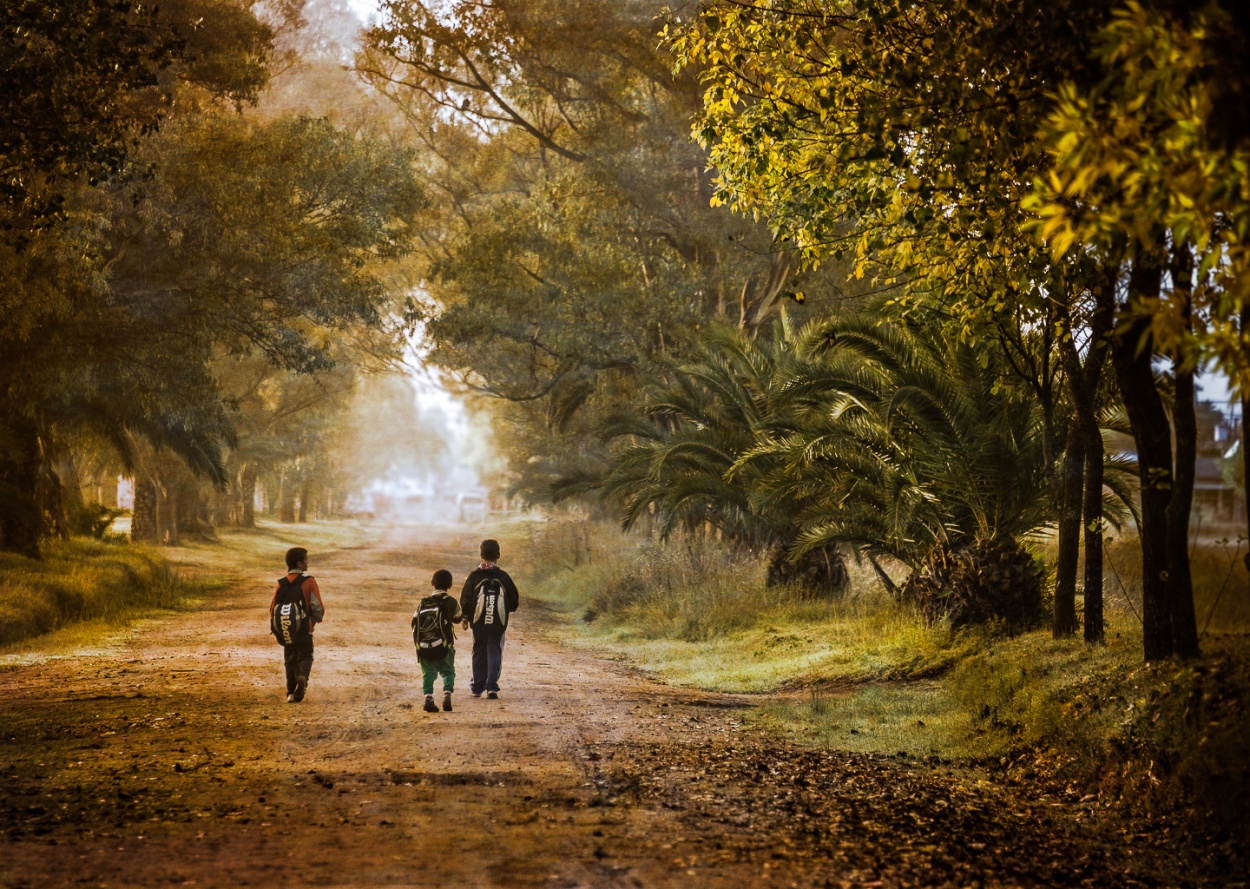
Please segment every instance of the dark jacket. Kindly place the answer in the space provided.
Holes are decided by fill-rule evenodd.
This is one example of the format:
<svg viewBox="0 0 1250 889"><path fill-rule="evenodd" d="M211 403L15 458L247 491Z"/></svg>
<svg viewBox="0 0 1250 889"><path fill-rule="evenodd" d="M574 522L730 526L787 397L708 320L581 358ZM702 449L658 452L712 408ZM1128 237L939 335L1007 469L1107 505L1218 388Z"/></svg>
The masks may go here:
<svg viewBox="0 0 1250 889"><path fill-rule="evenodd" d="M519 598L517 587L509 575L496 565L488 569L478 568L473 570L466 579L460 598L461 609L465 619L471 620L476 611L477 601L477 586L485 579L489 577L496 577L500 579L504 588L504 604L508 615L518 610Z"/></svg>

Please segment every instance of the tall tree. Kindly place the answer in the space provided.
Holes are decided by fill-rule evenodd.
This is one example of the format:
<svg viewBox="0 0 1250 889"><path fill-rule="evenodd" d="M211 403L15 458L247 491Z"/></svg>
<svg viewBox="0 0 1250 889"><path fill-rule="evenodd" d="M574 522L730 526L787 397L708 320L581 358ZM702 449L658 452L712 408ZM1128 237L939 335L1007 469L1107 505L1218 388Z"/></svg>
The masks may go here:
<svg viewBox="0 0 1250 889"><path fill-rule="evenodd" d="M1243 107L1228 97L1245 93L1250 83L1243 47L1248 23L1241 4L1200 4L1127 3L1103 29L1097 52L1106 75L1092 84L1065 83L1044 132L1053 155L1053 171L1037 181L1031 204L1043 221L1041 231L1057 254L1123 244L1131 269L1118 310L1112 353L1137 442L1143 494L1143 551L1147 657L1192 656L1199 650L1188 561L1189 508L1192 502L1196 432L1193 374L1204 361L1213 361L1245 392L1250 369L1246 349L1245 307L1250 299L1250 202L1246 199L1250 130ZM1171 363L1171 392L1159 392L1156 358Z"/></svg>
<svg viewBox="0 0 1250 889"><path fill-rule="evenodd" d="M708 206L712 194L706 154L688 140L688 122L700 96L693 76L673 77L668 55L656 46L654 18L661 4L519 0L439 5L397 0L386 4L357 64L368 81L395 103L424 149L436 212L427 218L419 277L431 301L420 313L436 348L431 359L458 372L470 385L508 402L504 420L530 451L514 463L530 491L540 489L580 457L595 462L594 422L636 394L668 355L688 354L702 323L714 317L754 334L791 292L817 291L819 284L795 280L794 252L774 242L765 226Z"/></svg>
<svg viewBox="0 0 1250 889"><path fill-rule="evenodd" d="M1139 314L1136 329L1112 313L1116 283L1126 262L1129 302L1151 305L1150 252L1123 238L1095 242L1049 225L1045 247L1033 237L1033 181L1045 181L1055 160L1038 131L1048 125L1058 91L1091 89L1104 82L1111 60L1097 51L1104 27L1113 21L1111 3L1041 4L1024 1L985 5L951 1L848 3L715 4L671 35L679 57L707 66L704 113L698 130L723 176L717 189L723 200L750 212L763 212L815 262L843 250L853 253L860 273L890 282L906 271L909 289L949 302L965 333L1006 306L1027 305L1060 323L1067 382L1081 434L1070 437L1067 479L1084 463L1085 496L1072 484L1064 500L1086 504L1087 639L1101 640L1101 517L1094 514L1103 498L1097 469L1102 465L1094 408L1108 348L1127 400L1155 386L1148 359L1134 363L1134 351L1150 323ZM1143 484L1159 491L1152 437L1162 415L1135 405L1134 431L1147 464ZM1157 554L1165 549L1156 533L1162 515L1152 501L1143 522L1143 549ZM1071 525L1061 528L1061 592L1074 565ZM1092 300L1093 310L1076 313L1078 303ZM1068 627L1066 616L1056 614L1057 631ZM1078 513L1074 506L1063 511L1068 524ZM1151 587L1151 601L1169 598ZM1156 645L1148 641L1147 657L1157 657Z"/></svg>

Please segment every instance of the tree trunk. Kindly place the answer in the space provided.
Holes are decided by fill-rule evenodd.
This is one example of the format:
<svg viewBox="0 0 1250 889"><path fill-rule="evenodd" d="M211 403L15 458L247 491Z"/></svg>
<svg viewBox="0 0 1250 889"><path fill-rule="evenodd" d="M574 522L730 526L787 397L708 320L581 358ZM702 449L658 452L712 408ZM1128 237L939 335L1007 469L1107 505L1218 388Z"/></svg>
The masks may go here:
<svg viewBox="0 0 1250 889"><path fill-rule="evenodd" d="M159 538L157 519L157 496L154 481L137 475L134 481L134 505L132 515L131 537L133 541L156 542Z"/></svg>
<svg viewBox="0 0 1250 889"><path fill-rule="evenodd" d="M241 496L242 500L241 527L255 528L255 501L257 482L257 474L254 466L250 463L244 466L241 476Z"/></svg>
<svg viewBox="0 0 1250 889"><path fill-rule="evenodd" d="M1243 390L1240 395L1242 437L1241 443L1243 498L1243 506L1248 527L1248 539L1250 539L1250 390ZM1239 330L1241 339L1242 360L1250 367L1250 303L1246 303L1241 310ZM1250 575L1250 548L1243 558L1243 563Z"/></svg>
<svg viewBox="0 0 1250 889"><path fill-rule="evenodd" d="M294 523L296 518L295 511L295 491L294 486L288 475L284 471L280 483L279 508L279 521L286 523Z"/></svg>
<svg viewBox="0 0 1250 889"><path fill-rule="evenodd" d="M157 514L158 518L158 530L160 542L173 546L180 545L180 528L178 523L179 505L180 498L176 486L168 486L159 483L157 488L158 502Z"/></svg>
<svg viewBox="0 0 1250 889"><path fill-rule="evenodd" d="M1155 351L1148 306L1160 294L1161 270L1157 257L1150 255L1146 245L1142 245L1133 263L1124 320L1113 341L1112 352L1118 381L1136 444L1141 492L1141 534L1144 656L1148 662L1167 658L1174 652L1171 620L1171 580L1168 571L1167 509L1173 481L1170 423L1155 383L1152 361Z"/></svg>
<svg viewBox="0 0 1250 889"><path fill-rule="evenodd" d="M1197 435L1194 370L1188 357L1178 350L1173 356L1174 370L1174 395L1172 412L1176 445L1174 480L1167 514L1168 570L1171 583L1171 622L1175 653L1183 658L1197 657L1199 652L1189 555L1189 534L1196 469ZM1186 246L1175 252L1171 271L1175 296L1182 301L1182 315L1187 331L1192 329L1192 255Z"/></svg>
<svg viewBox="0 0 1250 889"><path fill-rule="evenodd" d="M7 491L0 503L0 549L34 557L39 556L39 544L45 530L44 519L36 496L40 467L38 434L34 422L0 406L0 435L7 439L8 446L0 454L0 486Z"/></svg>
<svg viewBox="0 0 1250 889"><path fill-rule="evenodd" d="M1074 634L1078 625L1075 610L1075 590L1079 553L1083 481L1084 442L1077 426L1072 423L1067 434L1062 477L1062 493L1058 529L1058 547L1052 630L1054 638L1062 638Z"/></svg>
<svg viewBox="0 0 1250 889"><path fill-rule="evenodd" d="M1062 307L1061 315L1064 331L1060 346L1084 451L1084 493L1081 507L1085 549L1084 594L1084 639L1089 644L1102 643L1105 637L1103 609L1103 446L1098 415L1098 399L1114 316L1116 288L1119 280L1119 262L1106 266L1103 279L1093 290L1094 306L1088 321L1089 337L1083 363L1073 333L1069 307Z"/></svg>
<svg viewBox="0 0 1250 889"><path fill-rule="evenodd" d="M1083 507L1085 565L1084 578L1084 639L1087 644L1102 644L1105 640L1103 600L1103 499L1104 449L1100 430L1095 422L1093 429L1082 429L1082 436L1085 442L1085 485Z"/></svg>
<svg viewBox="0 0 1250 889"><path fill-rule="evenodd" d="M310 483L306 482L301 486L299 496L298 516L297 521L302 524L307 522Z"/></svg>
<svg viewBox="0 0 1250 889"><path fill-rule="evenodd" d="M52 512L50 523L56 535L62 539L67 539L70 534L83 529L83 517L87 509L86 502L83 496L80 475L72 454L66 449L49 440L46 451L52 466L47 483L53 495L48 509Z"/></svg>

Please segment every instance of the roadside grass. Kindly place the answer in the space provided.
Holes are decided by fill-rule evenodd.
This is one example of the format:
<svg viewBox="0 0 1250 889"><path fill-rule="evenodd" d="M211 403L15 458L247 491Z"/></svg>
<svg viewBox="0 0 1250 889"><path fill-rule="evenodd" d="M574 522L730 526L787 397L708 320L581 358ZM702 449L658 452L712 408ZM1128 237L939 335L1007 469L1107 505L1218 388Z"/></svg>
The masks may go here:
<svg viewBox="0 0 1250 889"><path fill-rule="evenodd" d="M182 607L209 589L206 581L183 576L156 547L102 542L88 538L74 538L67 541L51 541L44 547L42 560L11 554L0 554L0 650L64 628L76 627L81 643L151 612Z"/></svg>
<svg viewBox="0 0 1250 889"><path fill-rule="evenodd" d="M72 653L95 647L142 619L170 611L192 608L204 597L242 577L257 573L266 585L282 571L284 550L297 544L321 553L358 545L368 536L367 530L355 522L322 522L288 525L262 520L255 529L224 529L214 538L190 540L184 545L169 548L80 537L46 543L38 560L12 554L0 554L0 657L19 662L32 655Z"/></svg>
<svg viewBox="0 0 1250 889"><path fill-rule="evenodd" d="M615 653L666 682L717 691L769 693L749 719L770 732L813 746L988 766L1006 779L1046 787L1063 797L1155 820L1172 818L1233 854L1244 854L1243 800L1250 794L1250 725L1244 703L1250 696L1250 585L1237 543L1203 543L1192 550L1195 603L1205 656L1194 663L1143 664L1141 644L1141 570L1134 538L1111 541L1105 593L1106 645L1090 647L1079 637L1055 640L1047 627L1013 636L981 628L953 633L943 625L931 626L887 597L871 571L852 565L852 587L839 601L815 602L785 590L765 590L761 566L719 552L711 543L658 546L588 522L534 523L524 544L532 555L528 588L567 618L557 631L566 643Z"/></svg>
<svg viewBox="0 0 1250 889"><path fill-rule="evenodd" d="M557 632L565 643L628 657L639 669L657 674L670 684L735 692L762 692L815 683L859 683L885 679L912 679L935 675L948 669L964 654L968 638L940 625L928 626L909 609L888 599L870 568L851 564L851 587L841 599L815 600L789 588L765 589L765 567L757 560L735 557L709 541L664 545L634 538L622 538L614 530L591 523L531 523L527 540L515 542L526 552L526 589L567 618Z"/></svg>

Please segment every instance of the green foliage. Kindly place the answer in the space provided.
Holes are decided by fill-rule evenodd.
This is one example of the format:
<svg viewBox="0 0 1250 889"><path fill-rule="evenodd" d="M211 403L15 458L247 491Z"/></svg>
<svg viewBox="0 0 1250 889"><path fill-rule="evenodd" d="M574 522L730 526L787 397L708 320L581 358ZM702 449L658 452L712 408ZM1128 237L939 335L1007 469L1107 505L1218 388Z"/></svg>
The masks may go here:
<svg viewBox="0 0 1250 889"><path fill-rule="evenodd" d="M81 176L94 183L120 169L142 135L152 131L171 111L174 91L194 88L239 104L254 97L266 77L271 31L246 8L228 0L175 0L155 6L125 1L89 0L68 5L16 0L0 9L0 30L8 36L0 50L0 212L5 239L21 243L62 206L63 195L57 190Z"/></svg>
<svg viewBox="0 0 1250 889"><path fill-rule="evenodd" d="M11 466L30 466L29 457L74 433L86 432L112 444L128 468L136 464L139 440L179 456L192 470L222 485L227 479L222 448L235 442L235 425L224 398L245 393L223 392L217 376L223 354L263 356L267 362L293 373L325 372L352 350L333 339L367 326L382 327L388 294L377 276L377 263L400 256L423 198L410 176L411 155L376 138L337 130L324 121L293 117L264 122L207 113L179 121L147 140L136 157L152 170L142 181L119 180L79 192L73 220L48 237L84 252L85 263L56 267L58 301L40 311L28 332L20 327L0 334L10 360L0 369L0 384L10 410ZM36 470L14 468L9 476L28 501L40 499ZM21 266L28 275L39 271L40 251ZM11 526L29 527L29 520L16 515Z"/></svg>
<svg viewBox="0 0 1250 889"><path fill-rule="evenodd" d="M1243 390L1250 382L1240 315L1248 299L1250 227L1250 133L1229 133L1241 125L1223 98L1246 82L1225 42L1238 40L1239 26L1220 3L1207 3L1183 20L1151 4L1127 2L1100 33L1096 56L1105 73L1095 84L1065 83L1041 133L1053 161L1049 172L1035 179L1034 190L1023 204L1039 216L1037 228L1056 256L1124 243L1150 245L1161 227L1167 229L1175 245L1191 245L1197 252L1197 288L1175 291L1136 309L1151 315L1151 330L1164 350L1181 354L1187 367L1211 357ZM1205 323L1193 331L1186 322L1189 298Z"/></svg>
<svg viewBox="0 0 1250 889"><path fill-rule="evenodd" d="M604 428L621 443L607 472L568 477L556 490L557 497L592 490L621 507L626 528L657 519L661 535L709 526L739 547L809 560L845 547L872 558L895 558L919 573L904 591L932 616L949 613L958 624L999 619L1019 627L1034 621L1041 602L1041 576L1017 542L1054 522L1054 506L1045 489L1042 418L1037 404L1017 387L996 347L945 338L940 316L926 322L917 314L896 322L859 318L811 322L797 333L781 322L771 338L749 339L734 330L710 331L703 360L670 371L671 382L648 391L644 421L626 414ZM1112 467L1107 476L1114 486L1122 473Z"/></svg>
<svg viewBox="0 0 1250 889"><path fill-rule="evenodd" d="M1042 526L1051 517L1042 482L1040 426L1036 405L1004 383L1000 355L988 346L944 338L938 323L915 320L890 324L854 319L813 323L803 333L799 352L802 358L786 385L777 387L800 422L766 438L743 463L767 466L766 497L789 496L802 501L803 548L844 542L873 554L889 555L915 568L936 547L1001 536L1018 538Z"/></svg>
<svg viewBox="0 0 1250 889"><path fill-rule="evenodd" d="M422 146L433 207L425 219L416 273L431 301L417 311L434 346L430 359L454 371L472 387L497 397L498 439L508 451L517 488L534 497L556 477L604 468L595 433L600 420L636 400L642 387L694 352L704 323L712 317L754 335L793 289L829 294L819 281L796 281L793 252L773 240L766 226L708 206L711 191L706 154L688 139L689 116L699 101L694 77L672 77L668 55L656 45L653 18L661 4L527 0L522 2L434 4L398 0L384 5L382 22L370 32L357 65L369 82L395 102Z"/></svg>
<svg viewBox="0 0 1250 889"><path fill-rule="evenodd" d="M1026 216L1018 202L1044 155L1033 137L1049 106L1046 90L1085 72L1091 25L1105 15L1106 4L963 3L956 0L870 3L797 1L764 5L714 4L693 21L673 21L665 32L680 64L699 68L706 87L703 112L694 130L719 171L717 199L745 212L761 213L814 264L844 253L854 258L856 276L873 275L888 283L910 283L968 305L970 311L989 310L1033 293L1045 277L1045 256L1020 229Z"/></svg>
<svg viewBox="0 0 1250 889"><path fill-rule="evenodd" d="M772 420L771 394L787 383L782 367L794 348L790 329L778 324L772 338L753 341L735 329L713 328L708 333L700 362L682 366L671 374L672 383L655 386L648 394L641 421L626 413L604 427L608 436L629 442L616 455L609 471L594 483L607 496L623 503L625 528L633 527L642 517L657 515L663 538L679 528L695 529L706 522L733 541L747 547L766 549L788 546L794 536L792 504L782 504L760 511L750 503L751 484L747 478L730 478L734 465L758 444L761 429Z"/></svg>

